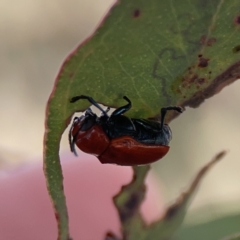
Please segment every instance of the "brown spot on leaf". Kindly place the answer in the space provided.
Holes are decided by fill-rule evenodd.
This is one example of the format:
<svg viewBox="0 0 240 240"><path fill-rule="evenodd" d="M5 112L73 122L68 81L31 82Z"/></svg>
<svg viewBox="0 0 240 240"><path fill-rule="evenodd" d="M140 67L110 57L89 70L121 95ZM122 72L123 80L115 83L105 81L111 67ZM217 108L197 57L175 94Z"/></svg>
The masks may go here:
<svg viewBox="0 0 240 240"><path fill-rule="evenodd" d="M199 106L204 100L209 98L221 91L224 87L232 83L236 80L239 79L240 73L240 61L230 67L224 72L215 78L207 88L203 89L195 94L192 98L182 103L178 104L184 107L188 106L195 108Z"/></svg>
<svg viewBox="0 0 240 240"><path fill-rule="evenodd" d="M217 40L217 39L213 37L207 38L207 36L206 35L202 35L200 39L200 43L201 45L212 46Z"/></svg>
<svg viewBox="0 0 240 240"><path fill-rule="evenodd" d="M206 45L205 44L207 37L208 36L204 35L202 36L201 36L200 40L200 44L202 45Z"/></svg>
<svg viewBox="0 0 240 240"><path fill-rule="evenodd" d="M195 74L193 76L189 78L189 83L195 83L198 78L198 76L199 75Z"/></svg>
<svg viewBox="0 0 240 240"><path fill-rule="evenodd" d="M136 18L138 18L139 17L141 13L139 9L135 9L133 13L133 17Z"/></svg>
<svg viewBox="0 0 240 240"><path fill-rule="evenodd" d="M186 72L187 74L182 77L181 78L181 87L179 88L187 90L186 89L194 88L194 87L198 89L200 89L202 88L201 85L206 84L208 79L203 77L201 77L197 74L196 73L190 74L188 74L188 71ZM176 93L177 92L175 88Z"/></svg>
<svg viewBox="0 0 240 240"><path fill-rule="evenodd" d="M192 68L190 67L188 67L188 72L190 75L193 74Z"/></svg>
<svg viewBox="0 0 240 240"><path fill-rule="evenodd" d="M198 78L198 80L197 80L200 85L204 84L205 83L205 79L203 78Z"/></svg>
<svg viewBox="0 0 240 240"><path fill-rule="evenodd" d="M207 46L212 46L217 40L218 39L211 37L213 38L209 38L207 42Z"/></svg>
<svg viewBox="0 0 240 240"><path fill-rule="evenodd" d="M182 78L182 87L185 88L189 88L191 85L192 84L196 83L198 78L198 76L199 75L195 74L191 76L186 76Z"/></svg>
<svg viewBox="0 0 240 240"><path fill-rule="evenodd" d="M202 57L200 57L199 60L198 67L204 68L208 66L208 61L210 60Z"/></svg>
<svg viewBox="0 0 240 240"><path fill-rule="evenodd" d="M240 50L240 45L235 46L232 50L233 52L234 53L238 53Z"/></svg>
<svg viewBox="0 0 240 240"><path fill-rule="evenodd" d="M236 16L238 17L235 17L234 22L235 24L239 25L240 23L240 16Z"/></svg>

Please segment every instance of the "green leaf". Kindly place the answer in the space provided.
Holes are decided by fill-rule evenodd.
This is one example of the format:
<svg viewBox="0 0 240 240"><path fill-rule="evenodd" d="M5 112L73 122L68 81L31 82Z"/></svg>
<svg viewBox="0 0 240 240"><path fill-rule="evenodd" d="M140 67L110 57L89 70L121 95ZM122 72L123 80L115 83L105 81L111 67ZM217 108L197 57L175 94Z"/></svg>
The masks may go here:
<svg viewBox="0 0 240 240"><path fill-rule="evenodd" d="M65 62L60 74L56 88L54 99L58 100L67 116L77 110L82 110L90 105L86 102L71 104L65 101L73 96L81 94L90 95L97 101L110 106L119 106L122 102L122 96L127 95L133 102L133 109L129 112L130 116L152 117L157 115L161 106L176 104L196 106L205 98L210 96L227 84L239 77L239 43L240 33L237 18L239 14L238 8L240 4L238 0L229 1L217 0L208 1L194 0L190 2L183 0L162 1L156 0L145 1L141 0L123 0L116 5L95 33L93 37L80 46ZM57 99L58 92L66 93Z"/></svg>
<svg viewBox="0 0 240 240"><path fill-rule="evenodd" d="M221 240L240 240L240 233L236 234L235 234L231 236L227 237Z"/></svg>
<svg viewBox="0 0 240 240"><path fill-rule="evenodd" d="M238 235L234 235L231 234L238 231L239 231L240 221L240 214L235 214L237 215L232 215L220 217L220 218L208 221L203 223L192 225L187 226L183 226L176 235L176 239L179 240L203 240L201 239L208 240L235 240L236 237L240 237ZM232 236L227 237L223 239L223 236L227 236L228 235L232 235Z"/></svg>
<svg viewBox="0 0 240 240"><path fill-rule="evenodd" d="M65 199L62 186L63 179L58 154L61 135L69 123L70 117L74 112L86 109L90 104L86 101L81 101L76 104L68 103L71 97L82 94L91 96L98 102L109 106L116 107L123 104L122 96L126 95L132 100L133 108L126 115L133 117L149 118L159 115L160 107L170 105L197 106L206 98L211 96L239 77L240 53L239 37L240 17L239 12L240 4L238 0L227 1L221 0L194 0L190 1L182 0L173 0L169 1L159 0L123 0L118 2L110 11L108 15L93 35L78 47L65 61L58 76L47 106L44 155L44 167L48 188L55 210L58 222L59 238L65 240L69 238L68 220ZM169 120L174 116L169 116Z"/></svg>
<svg viewBox="0 0 240 240"><path fill-rule="evenodd" d="M67 210L65 197L63 187L63 176L58 153L59 151L60 137L65 126L66 125L61 122L61 118L58 120L56 116L56 112L48 111L48 107L46 111L47 113L46 128L44 140L44 171L47 182L47 188L53 204L56 218L58 226L58 240L71 240L69 236L68 218L68 214Z"/></svg>

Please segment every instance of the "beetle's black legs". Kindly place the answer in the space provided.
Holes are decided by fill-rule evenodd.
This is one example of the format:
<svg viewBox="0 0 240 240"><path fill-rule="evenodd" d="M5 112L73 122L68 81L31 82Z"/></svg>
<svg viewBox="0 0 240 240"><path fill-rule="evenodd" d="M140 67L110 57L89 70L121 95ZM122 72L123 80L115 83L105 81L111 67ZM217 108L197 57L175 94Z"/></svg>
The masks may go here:
<svg viewBox="0 0 240 240"><path fill-rule="evenodd" d="M182 112L182 108L180 107L174 106L170 106L168 107L162 108L161 111L161 130L163 129L165 116L167 112L167 111L172 110L174 110L181 113Z"/></svg>
<svg viewBox="0 0 240 240"><path fill-rule="evenodd" d="M116 109L111 115L112 116L117 116L122 114L129 110L131 107L132 106L131 103L130 98L129 100L126 96L122 97L129 103L125 105Z"/></svg>
<svg viewBox="0 0 240 240"><path fill-rule="evenodd" d="M73 138L72 136L72 130L74 125L73 124L71 128L70 128L68 136L71 153L72 151L76 157L77 155L75 148L75 144L76 138L75 135Z"/></svg>
<svg viewBox="0 0 240 240"><path fill-rule="evenodd" d="M75 124L73 124L72 125L69 131L68 138L71 152L73 152L76 157L77 155L75 148L75 144L76 140L78 134L81 129L81 127L76 134L72 137L72 132L74 125ZM73 123L75 122L77 121L81 121L81 116L80 118L76 117L75 117L73 121Z"/></svg>
<svg viewBox="0 0 240 240"><path fill-rule="evenodd" d="M75 135L72 139L71 136L71 135L69 135L69 141L71 153L72 151L76 157L77 155L75 147L75 145L77 134L75 138ZM71 132L68 133L71 134Z"/></svg>
<svg viewBox="0 0 240 240"><path fill-rule="evenodd" d="M86 99L93 105L101 111L104 115L108 117L107 113L105 113L107 112L103 110L100 105L96 102L95 101L92 97L87 96L83 95L79 95L81 96L76 96L71 99L70 102L73 103L81 99Z"/></svg>

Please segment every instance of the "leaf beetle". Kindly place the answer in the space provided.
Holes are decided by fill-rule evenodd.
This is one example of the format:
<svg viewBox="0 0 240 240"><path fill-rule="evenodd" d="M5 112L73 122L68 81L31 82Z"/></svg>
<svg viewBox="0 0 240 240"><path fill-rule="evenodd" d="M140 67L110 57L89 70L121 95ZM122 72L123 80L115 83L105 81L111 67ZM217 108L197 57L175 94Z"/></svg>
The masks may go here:
<svg viewBox="0 0 240 240"><path fill-rule="evenodd" d="M132 105L130 100L126 96L122 97L127 101L127 104L114 110L110 116L108 114L109 108L105 110L91 97L83 95L71 98L70 102L73 103L81 99L85 99L101 111L101 115L99 118L89 107L81 117L75 117L69 132L69 142L71 151L77 156L75 148L75 143L81 151L94 155L98 158L101 163L106 163L129 166L149 164L158 160L165 156L169 150L169 146L168 145L172 137L171 129L164 121L167 111L174 110L181 113L182 109L181 107L173 106L166 107L161 109L161 122L145 119L130 118L122 115L130 109Z"/></svg>

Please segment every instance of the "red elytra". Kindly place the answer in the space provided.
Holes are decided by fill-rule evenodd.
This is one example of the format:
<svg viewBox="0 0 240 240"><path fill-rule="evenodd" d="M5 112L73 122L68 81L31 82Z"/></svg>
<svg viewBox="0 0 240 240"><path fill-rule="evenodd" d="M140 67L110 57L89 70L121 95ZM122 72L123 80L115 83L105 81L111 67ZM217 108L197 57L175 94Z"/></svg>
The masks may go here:
<svg viewBox="0 0 240 240"><path fill-rule="evenodd" d="M71 99L71 103L81 99L86 99L100 110L102 111L102 115L99 118L89 107L84 115L75 118L69 133L69 140L71 151L77 155L74 147L75 143L81 151L94 155L98 158L101 163L106 163L130 166L149 164L158 160L165 156L169 150L168 144L171 139L171 131L168 125L164 123L164 118L167 111L172 110L182 112L181 107L167 107L161 109L161 121L156 121L144 119L139 119L129 118L123 115L122 114L131 108L131 101L126 97L123 98L128 102L128 104L118 108L109 117L107 113L109 109L105 111L90 97L82 95Z"/></svg>
<svg viewBox="0 0 240 240"><path fill-rule="evenodd" d="M169 146L157 145L152 145L142 144L138 142L132 138L128 136L118 138L114 139L111 140L109 145L105 152L104 151L102 155L98 156L98 160L99 159L101 163L111 163L121 165L142 165L149 164L158 160L165 156L169 150Z"/></svg>
<svg viewBox="0 0 240 240"><path fill-rule="evenodd" d="M131 137L127 136L120 137L110 140L103 131L101 127L95 124L92 128L87 131L80 131L77 138L75 143L78 147L82 151L96 156L102 164L108 163L113 164L129 166L149 164L158 160L165 156L169 150L169 146L158 145L142 144L138 142ZM79 129L81 124L76 124L73 129L72 132L73 135L77 133Z"/></svg>

